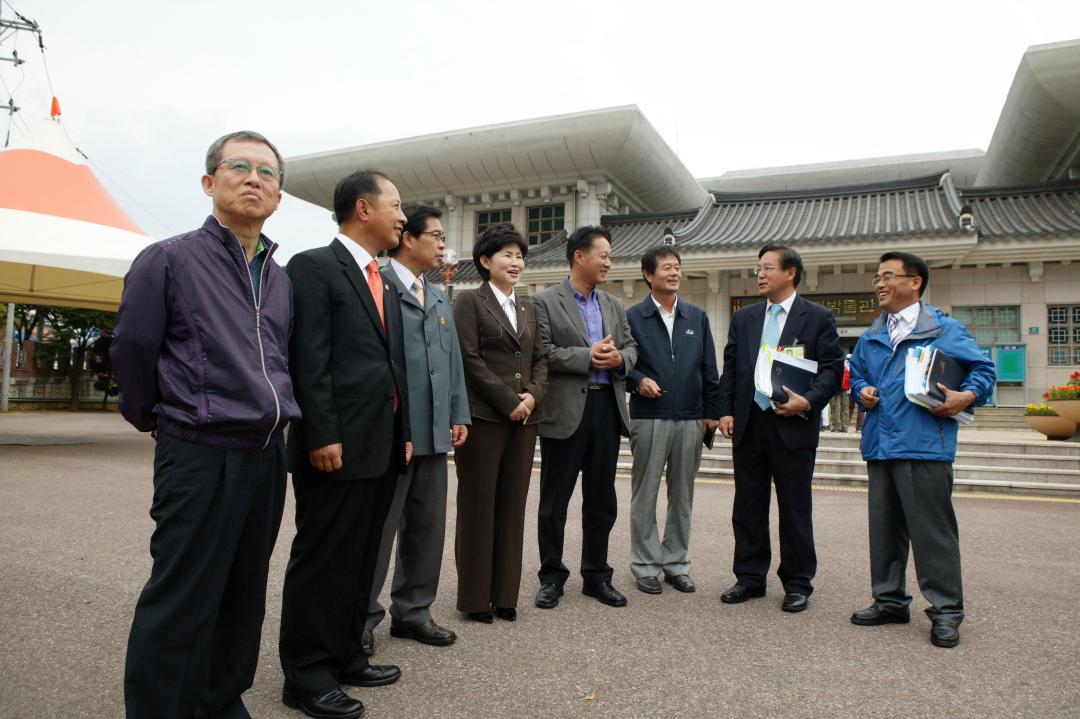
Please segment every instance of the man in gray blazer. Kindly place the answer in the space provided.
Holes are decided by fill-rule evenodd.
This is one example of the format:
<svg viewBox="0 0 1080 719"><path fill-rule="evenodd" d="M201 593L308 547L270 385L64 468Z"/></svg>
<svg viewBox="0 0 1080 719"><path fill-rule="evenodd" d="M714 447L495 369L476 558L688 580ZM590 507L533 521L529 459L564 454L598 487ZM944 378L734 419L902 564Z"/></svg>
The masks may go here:
<svg viewBox="0 0 1080 719"><path fill-rule="evenodd" d="M452 304L442 290L424 280L423 273L439 267L445 248L445 235L440 221L441 211L428 205L406 208L406 221L399 246L389 251L392 259L380 270L388 287L398 293L401 303L410 419L413 433L413 459L399 478L390 511L385 521L369 605L357 620L363 624L362 645L366 653L374 653L373 631L387 613L378 601L388 572L391 550L397 534L397 551L391 593L391 636L412 639L428 645L445 646L456 641L455 633L436 624L429 609L436 596L442 562L447 496L447 452L464 444L471 420L459 345L453 319Z"/></svg>
<svg viewBox="0 0 1080 719"><path fill-rule="evenodd" d="M638 353L621 301L596 287L604 280L611 265L610 233L603 227L587 226L579 228L566 242L570 276L560 284L541 291L534 298L541 339L548 357L548 393L543 405L543 420L539 426L542 459L538 530L541 565L539 576L541 586L534 601L539 608L555 608L570 572L562 561L566 512L579 472L582 476L582 554L580 570L584 580L583 593L611 606L625 606L626 598L612 586L612 569L607 561L609 535L618 514L614 478L621 436L629 436L629 417L624 397L626 374L633 369Z"/></svg>

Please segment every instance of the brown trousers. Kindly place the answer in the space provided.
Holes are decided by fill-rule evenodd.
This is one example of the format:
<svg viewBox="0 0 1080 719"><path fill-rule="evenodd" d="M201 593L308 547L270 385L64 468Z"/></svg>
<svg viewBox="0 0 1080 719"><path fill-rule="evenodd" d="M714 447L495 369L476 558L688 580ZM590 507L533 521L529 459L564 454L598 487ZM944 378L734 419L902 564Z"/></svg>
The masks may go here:
<svg viewBox="0 0 1080 719"><path fill-rule="evenodd" d="M458 576L457 609L467 613L489 611L492 607L516 609L521 577L524 516L537 436L537 427L507 422L493 422L474 418L466 444L455 451L454 458L458 479L455 553Z"/></svg>

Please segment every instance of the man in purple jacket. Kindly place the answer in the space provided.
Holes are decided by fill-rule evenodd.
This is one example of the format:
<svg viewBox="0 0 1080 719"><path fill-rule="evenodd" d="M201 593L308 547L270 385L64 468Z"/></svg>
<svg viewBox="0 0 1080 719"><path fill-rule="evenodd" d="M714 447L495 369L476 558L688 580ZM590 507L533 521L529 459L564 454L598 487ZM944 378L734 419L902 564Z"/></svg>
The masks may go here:
<svg viewBox="0 0 1080 719"><path fill-rule="evenodd" d="M208 150L202 187L213 203L212 215L197 230L153 244L138 255L126 277L110 353L120 386L120 407L124 417L140 431L151 431L156 439L151 516L156 524L151 540L152 572L137 602L124 670L127 717L249 717L240 695L252 685L258 657L269 561L282 517L286 483L283 428L299 415L287 364L292 318L291 280L272 259L276 247L260 230L280 202L285 168L278 150L261 134L243 130L218 138Z"/></svg>

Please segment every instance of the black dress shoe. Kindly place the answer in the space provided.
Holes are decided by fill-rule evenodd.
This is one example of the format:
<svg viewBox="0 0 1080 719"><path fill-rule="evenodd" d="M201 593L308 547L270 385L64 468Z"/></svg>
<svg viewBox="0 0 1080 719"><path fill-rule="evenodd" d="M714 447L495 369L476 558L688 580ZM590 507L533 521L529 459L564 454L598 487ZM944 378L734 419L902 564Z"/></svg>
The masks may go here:
<svg viewBox="0 0 1080 719"><path fill-rule="evenodd" d="M514 622L517 618L516 608L508 607L496 607L493 612L497 618L507 621Z"/></svg>
<svg viewBox="0 0 1080 719"><path fill-rule="evenodd" d="M722 603L735 604L744 602L751 598L759 598L765 596L765 588L755 589L751 589L739 584L736 584L724 592L721 596Z"/></svg>
<svg viewBox="0 0 1080 719"><path fill-rule="evenodd" d="M933 620L931 632L931 641L935 646L945 648L951 648L957 646L960 641L959 626L951 621L943 620Z"/></svg>
<svg viewBox="0 0 1080 719"><path fill-rule="evenodd" d="M540 588L535 597L535 605L539 608L549 609L557 607L559 603L559 599L563 594L563 588L557 584L551 583L542 583Z"/></svg>
<svg viewBox="0 0 1080 719"><path fill-rule="evenodd" d="M613 587L611 583L607 582L594 585L590 585L586 584L583 588L583 594L597 599L603 604L614 607L619 607L624 606L628 603L626 597Z"/></svg>
<svg viewBox="0 0 1080 719"><path fill-rule="evenodd" d="M433 646L447 646L453 644L457 638L454 632L438 625L432 619L423 624L412 626L401 624L391 624L390 632L391 636L398 638L412 639L420 643Z"/></svg>
<svg viewBox="0 0 1080 719"><path fill-rule="evenodd" d="M662 585L656 577L641 577L636 579L636 587L641 591L648 594L662 594Z"/></svg>
<svg viewBox="0 0 1080 719"><path fill-rule="evenodd" d="M472 612L466 613L466 617L470 620L481 623L490 624L494 623L494 617L491 611L484 611L480 612Z"/></svg>
<svg viewBox="0 0 1080 719"><path fill-rule="evenodd" d="M850 621L854 624L862 626L876 626L891 623L905 624L910 622L910 612L906 609L900 612L884 610L875 604L867 608L854 612L851 617Z"/></svg>
<svg viewBox="0 0 1080 719"><path fill-rule="evenodd" d="M339 687L318 696L312 697L295 694L286 683L282 692L282 701L284 705L290 708L299 710L311 717L319 719L356 719L364 715L364 707L361 702L346 695Z"/></svg>
<svg viewBox="0 0 1080 719"><path fill-rule="evenodd" d="M692 593L696 591L696 587L688 574L683 574L679 575L665 575L665 581L670 584L678 591L685 593Z"/></svg>
<svg viewBox="0 0 1080 719"><path fill-rule="evenodd" d="M401 677L401 671L396 665L370 665L358 672L345 673L337 677L342 684L359 687L376 687L394 683Z"/></svg>
<svg viewBox="0 0 1080 719"><path fill-rule="evenodd" d="M373 631L365 629L362 633L360 644L362 652L367 656L372 656L374 653L374 644Z"/></svg>
<svg viewBox="0 0 1080 719"><path fill-rule="evenodd" d="M808 607L808 595L801 593L786 593L781 607L783 611L792 613L805 611Z"/></svg>

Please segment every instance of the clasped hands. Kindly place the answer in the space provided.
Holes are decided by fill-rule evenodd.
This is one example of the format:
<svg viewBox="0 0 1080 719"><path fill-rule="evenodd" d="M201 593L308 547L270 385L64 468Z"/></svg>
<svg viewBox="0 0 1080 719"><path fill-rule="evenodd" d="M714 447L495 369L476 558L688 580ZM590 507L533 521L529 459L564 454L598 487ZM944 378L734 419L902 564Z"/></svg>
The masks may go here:
<svg viewBox="0 0 1080 719"><path fill-rule="evenodd" d="M536 401L532 394L528 392L518 393L517 398L521 401L510 414L509 417L512 422L526 422L529 417L536 407Z"/></svg>
<svg viewBox="0 0 1080 719"><path fill-rule="evenodd" d="M590 362L593 367L600 370L612 370L619 367L623 364L623 357L615 345L611 335L608 335L590 347Z"/></svg>

